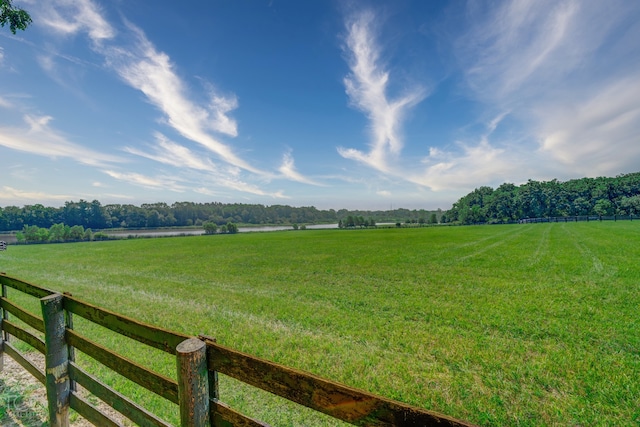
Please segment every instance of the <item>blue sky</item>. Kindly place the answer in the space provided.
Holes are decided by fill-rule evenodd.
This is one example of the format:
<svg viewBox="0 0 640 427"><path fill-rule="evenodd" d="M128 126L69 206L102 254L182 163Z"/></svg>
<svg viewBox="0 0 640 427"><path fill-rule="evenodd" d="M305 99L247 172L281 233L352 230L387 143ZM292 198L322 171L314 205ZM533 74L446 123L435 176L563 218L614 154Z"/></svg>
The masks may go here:
<svg viewBox="0 0 640 427"><path fill-rule="evenodd" d="M6 28L0 29L0 206L34 204L59 207L69 200L99 200L103 203L206 202L278 204L355 209L444 209L476 187L540 180L604 176L640 171L640 1L529 0L507 1L395 1L195 0L183 3L163 0L111 1L85 0L17 0L13 3L30 11L34 25L14 36Z"/></svg>

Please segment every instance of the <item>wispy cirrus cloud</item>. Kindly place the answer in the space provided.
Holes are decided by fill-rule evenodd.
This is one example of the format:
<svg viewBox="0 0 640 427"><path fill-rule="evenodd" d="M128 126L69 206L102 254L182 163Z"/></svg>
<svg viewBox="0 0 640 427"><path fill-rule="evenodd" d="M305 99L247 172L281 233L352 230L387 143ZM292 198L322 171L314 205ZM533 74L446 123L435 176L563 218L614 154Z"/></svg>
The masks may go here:
<svg viewBox="0 0 640 427"><path fill-rule="evenodd" d="M307 177L306 177L296 170L293 157L290 151L284 154L282 163L278 170L279 170L284 177L293 181L299 182L311 185L319 186L323 186L323 185Z"/></svg>
<svg viewBox="0 0 640 427"><path fill-rule="evenodd" d="M454 43L471 96L483 103L486 110L496 112L507 109L520 125L520 138L500 147L512 163L536 167L513 170L512 180L524 180L531 171L547 171L560 178L614 174L636 170L640 161L640 150L634 139L640 132L638 85L634 82L640 81L639 45L640 27L636 24L640 18L640 7L634 2L616 1L612 3L586 2L575 0L515 0L496 4L468 3L467 15L474 19L468 23L469 30ZM494 169L481 165L468 171L471 176L484 169L486 182L501 176L505 166L499 162ZM487 155L498 149L486 139L473 148ZM468 157L468 147L450 159L450 163L463 165Z"/></svg>
<svg viewBox="0 0 640 427"><path fill-rule="evenodd" d="M30 191L17 189L7 186L0 187L0 201L4 204L20 204L24 205L26 202L39 203L43 203L47 201L54 202L59 202L71 199L71 196L67 195L53 194L37 191Z"/></svg>
<svg viewBox="0 0 640 427"><path fill-rule="evenodd" d="M424 99L427 91L422 87L412 86L403 94L391 100L388 95L390 72L384 68L381 58L381 51L376 39L376 15L371 11L364 11L353 16L346 22L347 32L345 49L351 72L344 80L347 94L352 105L364 113L370 121L371 140L369 144L370 150L366 152L353 148L338 148L338 152L345 158L356 160L382 172L391 172L392 167L389 163L390 158L398 157L403 147L401 126L408 110Z"/></svg>
<svg viewBox="0 0 640 427"><path fill-rule="evenodd" d="M24 115L25 127L0 127L0 145L15 150L52 158L69 158L79 163L92 166L101 166L116 163L125 163L125 158L102 153L72 142L64 135L50 126L49 123L54 119L50 116L40 116Z"/></svg>
<svg viewBox="0 0 640 427"><path fill-rule="evenodd" d="M146 175L134 172L120 172L112 170L104 170L103 172L115 179L119 181L126 182L150 189L161 190L168 190L176 192L183 192L187 190L187 186L180 183L178 181L175 177L163 175L151 176Z"/></svg>
<svg viewBox="0 0 640 427"><path fill-rule="evenodd" d="M424 158L422 162L427 167L424 171L416 174L410 175L408 179L413 182L430 188L435 191L455 190L473 188L484 184L489 184L488 179L510 181L513 176L522 172L524 166L518 157L503 148L495 148L484 138L479 144L471 145L457 142L458 151L448 151L432 148L428 156Z"/></svg>
<svg viewBox="0 0 640 427"><path fill-rule="evenodd" d="M468 31L456 41L456 51L462 63L467 82L476 94L486 100L503 102L512 101L511 97L520 98L532 89L532 82L539 82L544 79L557 78L573 69L587 51L585 45L568 40L576 29L576 21L579 10L578 2L570 1L544 2L525 0L517 0L500 3L496 6L476 3L469 3L467 14L474 18ZM536 96L540 93L529 93Z"/></svg>
<svg viewBox="0 0 640 427"><path fill-rule="evenodd" d="M142 31L130 24L129 27L132 44L125 49L119 46L105 48L101 50L110 66L126 83L145 94L147 100L164 114L167 124L184 137L205 147L215 153L225 162L253 173L261 174L265 173L252 166L236 155L230 147L211 134L212 131L234 137L238 134L236 122L227 115L238 106L235 96L225 97L211 92L208 105L202 106L189 99L186 86L176 73L169 56L156 50L152 43L148 40Z"/></svg>
<svg viewBox="0 0 640 427"><path fill-rule="evenodd" d="M277 175L256 168L236 154L229 145L221 140L216 134L234 137L238 135L237 122L228 114L238 107L237 97L233 94L225 96L216 91L213 84L201 80L207 98L204 102L196 101L188 86L178 75L175 65L167 54L158 50L140 29L128 21L118 33L101 14L99 7L89 0L70 2L66 0L53 0L49 5L40 9L48 17L41 22L59 33L70 35L85 32L92 41L92 49L103 56L108 67L116 73L126 84L143 93L147 101L163 114L162 122L187 140L197 143L216 155L222 165L217 165L210 159L196 154L180 143L168 139L159 132L155 132L155 145L148 149L128 146L126 152L165 164L210 173L210 182L223 186L225 181L235 189L256 194L271 194L241 180L238 175L244 170L262 179L271 179ZM134 173L107 171L112 178L138 185L153 187L164 180ZM42 64L50 69L54 68L49 61ZM290 180L294 175L283 175Z"/></svg>
<svg viewBox="0 0 640 427"><path fill-rule="evenodd" d="M276 198L284 198L282 192L268 192L255 185L249 183L241 178L241 169L232 165L221 166L214 164L208 157L195 153L184 146L170 140L158 131L155 135L155 144L149 144L150 152L131 147L123 148L126 152L174 167L178 170L173 179L183 183L179 190L182 191L187 188L201 194L214 195L220 194L221 190L212 190L212 188L221 187L224 192L232 190L263 196L270 196ZM135 174L118 173L111 171L106 171L111 177L134 184L151 187L150 183L157 182L157 187L161 187L163 180Z"/></svg>
<svg viewBox="0 0 640 427"><path fill-rule="evenodd" d="M538 130L541 151L549 154L565 167L584 175L602 175L636 171L640 162L640 145L637 140L640 133L640 73L636 76L615 81L601 88L584 100L542 106L535 112L540 122Z"/></svg>
<svg viewBox="0 0 640 427"><path fill-rule="evenodd" d="M64 35L74 35L82 32L86 32L94 43L113 38L116 34L115 30L102 15L100 7L95 3L90 0L54 0L45 2L41 2L37 0L22 0L27 4L38 6L30 9L31 13L36 15L34 21L37 25L43 25L52 29L57 33Z"/></svg>
<svg viewBox="0 0 640 427"><path fill-rule="evenodd" d="M149 148L152 152L150 153L134 147L125 147L123 151L176 167L181 168L185 167L197 170L208 171L215 171L216 167L211 160L196 154L184 146L170 140L159 132L155 132L155 144L150 144Z"/></svg>

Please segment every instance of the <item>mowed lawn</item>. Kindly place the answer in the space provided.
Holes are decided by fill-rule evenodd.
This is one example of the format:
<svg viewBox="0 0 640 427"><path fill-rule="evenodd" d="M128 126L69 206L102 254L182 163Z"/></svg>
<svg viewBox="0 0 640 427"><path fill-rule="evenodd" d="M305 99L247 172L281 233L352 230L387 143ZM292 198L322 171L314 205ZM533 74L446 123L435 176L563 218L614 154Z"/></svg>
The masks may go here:
<svg viewBox="0 0 640 427"><path fill-rule="evenodd" d="M482 425L638 425L640 418L640 221L361 230L313 230L8 247L0 256L0 272L56 290L72 292L77 297L152 324L191 334L206 333L224 345L400 401ZM304 411L222 377L220 399L247 414L277 425L336 425L336 421ZM145 351L102 330L79 323L94 338L121 349L131 357L169 375L175 370L173 359ZM154 411L171 418L177 412L173 405L156 401L133 386L123 385L125 392L152 406ZM105 380L116 385L126 382L103 373Z"/></svg>

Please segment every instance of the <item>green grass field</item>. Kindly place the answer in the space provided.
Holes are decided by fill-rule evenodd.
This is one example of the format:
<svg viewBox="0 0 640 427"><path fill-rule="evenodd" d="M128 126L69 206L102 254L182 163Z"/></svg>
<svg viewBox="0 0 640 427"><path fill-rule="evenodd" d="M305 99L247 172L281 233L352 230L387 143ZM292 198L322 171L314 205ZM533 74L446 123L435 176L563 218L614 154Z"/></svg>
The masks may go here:
<svg viewBox="0 0 640 427"><path fill-rule="evenodd" d="M73 292L74 296L143 321L188 334L204 333L216 337L221 344L397 400L482 425L619 425L639 425L640 415L640 221L400 229L299 231L25 246L12 246L0 256L0 271L51 289ZM243 412L277 426L336 425L335 421L285 403L225 378L221 379L221 399ZM175 362L153 350L146 351L101 329L79 322L80 329L159 371L172 374ZM102 373L103 378L175 422L176 408L168 409L125 381Z"/></svg>

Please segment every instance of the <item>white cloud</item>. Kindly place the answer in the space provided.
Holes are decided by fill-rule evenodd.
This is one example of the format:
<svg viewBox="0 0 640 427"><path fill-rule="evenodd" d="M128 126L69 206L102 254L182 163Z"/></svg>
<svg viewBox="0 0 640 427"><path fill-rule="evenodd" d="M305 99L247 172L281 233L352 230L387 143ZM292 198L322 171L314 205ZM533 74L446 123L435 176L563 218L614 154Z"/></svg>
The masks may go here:
<svg viewBox="0 0 640 427"><path fill-rule="evenodd" d="M5 108L7 109L12 107L12 103L5 98L4 97L0 97L0 107Z"/></svg>
<svg viewBox="0 0 640 427"><path fill-rule="evenodd" d="M133 172L119 172L111 170L104 170L103 172L117 180L125 182L150 189L159 190L168 190L178 192L183 192L187 189L185 186L178 183L175 177L161 176L153 177Z"/></svg>
<svg viewBox="0 0 640 427"><path fill-rule="evenodd" d="M433 188L451 188L455 185L468 189L501 179L512 182L524 178L544 179L550 176L564 179L585 176L610 175L637 170L640 160L640 147L636 141L640 131L640 74L639 49L640 26L632 24L640 19L640 7L634 2L615 1L611 3L585 2L574 0L515 0L495 4L470 2L466 16L471 19L463 25L470 28L453 44L471 97L481 102L484 110L497 117L487 125L488 133L479 138L477 143L463 145L461 150L444 153L433 153L426 159L427 169L416 181L433 184ZM501 145L491 144L489 137L507 115L517 128L515 133L502 137Z"/></svg>
<svg viewBox="0 0 640 427"><path fill-rule="evenodd" d="M43 203L47 201L57 201L70 200L72 196L66 195L58 195L37 191L29 191L16 189L8 186L3 186L0 190L0 200L6 205L14 203L22 205L29 203Z"/></svg>
<svg viewBox="0 0 640 427"><path fill-rule="evenodd" d="M521 177L528 169L517 156L503 148L495 148L484 139L474 146L461 143L456 144L460 150L455 152L432 148L429 155L422 160L426 167L423 172L409 176L409 180L418 184L429 187L435 191L466 189L470 189L491 181L502 180L510 181L516 177Z"/></svg>
<svg viewBox="0 0 640 427"><path fill-rule="evenodd" d="M623 80L615 81L601 88L586 100L572 103L566 102L556 105L541 106L538 116L540 123L539 133L541 144L541 150L548 153L567 167L589 176L636 171L640 162L640 144L638 140L640 132L640 73Z"/></svg>
<svg viewBox="0 0 640 427"><path fill-rule="evenodd" d="M167 54L157 49L141 29L127 21L118 35L108 22L99 7L90 0L75 1L67 0L55 0L45 4L33 5L33 10L43 18L40 23L60 34L71 35L86 33L93 42L91 48L105 58L106 63L126 84L143 93L147 101L162 113L164 123L188 140L199 144L218 156L225 166L216 165L208 158L197 153L157 132L155 144L149 149L129 146L123 149L126 152L178 168L203 172L201 175L189 175L183 170L177 173L191 187L198 185L198 181L211 182L215 186L224 186L230 189L256 194L283 197L280 192L270 193L244 181L241 176L244 171L253 174L259 179L271 179L277 175L256 168L235 153L233 149L214 134L236 137L238 133L237 122L228 114L239 106L235 94L223 95L208 82L201 80L204 91L200 90L199 96L203 93L207 96L205 100L197 100L186 83L178 74L176 66ZM165 186L175 191L183 191L184 187L164 177L152 177L136 173L108 170L108 174L114 179L149 188L158 188ZM51 57L40 56L41 65L55 78L55 65ZM284 169L290 173L289 178L295 176L295 169Z"/></svg>
<svg viewBox="0 0 640 427"><path fill-rule="evenodd" d="M282 164L279 169L278 169L285 178L301 183L319 186L323 185L313 180L306 177L301 174L296 170L293 157L290 151L284 154Z"/></svg>
<svg viewBox="0 0 640 427"><path fill-rule="evenodd" d="M25 115L24 119L27 126L22 128L16 127L0 127L0 145L16 150L53 158L70 158L81 164L96 166L112 163L120 163L124 161L122 158L98 152L69 141L64 135L49 126L52 116L35 116Z"/></svg>
<svg viewBox="0 0 640 427"><path fill-rule="evenodd" d="M193 189L194 192L211 196L217 196L221 193L230 191L231 190L239 191L260 196L267 196L276 199L289 199L290 197L286 196L282 191L272 192L267 192L256 186L240 181L227 180L219 184L212 187L220 190L213 190L209 187L201 187Z"/></svg>
<svg viewBox="0 0 640 427"><path fill-rule="evenodd" d="M474 20L470 29L457 43L468 82L473 89L485 99L502 100L517 93L521 96L523 91L531 89L530 82L556 78L568 72L579 63L586 50L586 46L568 41L568 38L580 32L580 28L575 26L575 19L580 7L579 2L569 1L552 1L519 0L499 3L496 8L485 11L477 9L470 11Z"/></svg>
<svg viewBox="0 0 640 427"><path fill-rule="evenodd" d="M220 141L209 133L209 131L217 132L237 137L237 123L226 114L238 106L235 96L225 97L212 93L207 107L199 106L188 98L186 87L174 70L174 66L167 54L157 51L139 28L129 25L133 44L126 48L121 46L102 49L108 63L125 82L144 93L149 102L165 114L167 123L184 137L202 145L216 154L224 161L245 170L259 174L264 173L237 156L228 145Z"/></svg>
<svg viewBox="0 0 640 427"><path fill-rule="evenodd" d="M217 168L210 160L194 153L187 148L170 140L159 132L155 133L156 144L150 147L155 153L148 153L133 147L125 147L124 151L162 163L171 165L177 168L188 168L206 171L213 171Z"/></svg>
<svg viewBox="0 0 640 427"><path fill-rule="evenodd" d="M423 100L426 95L424 88L418 87L411 87L402 95L392 100L388 99L387 93L390 73L381 66L380 53L374 32L375 15L369 11L356 15L347 22L347 39L346 46L351 72L344 80L346 91L353 106L363 112L370 121L371 140L369 153L352 148L338 148L339 154L346 158L362 162L379 171L390 172L391 168L388 162L390 158L397 157L401 152L403 145L400 129L408 109Z"/></svg>
<svg viewBox="0 0 640 427"><path fill-rule="evenodd" d="M29 9L34 16L34 24L47 26L58 33L65 35L73 35L82 32L86 32L93 42L100 42L103 40L113 38L116 33L112 26L104 19L98 6L90 0L49 0L45 2L33 0L23 0L27 3L37 7Z"/></svg>

